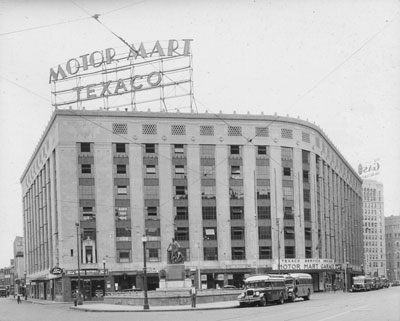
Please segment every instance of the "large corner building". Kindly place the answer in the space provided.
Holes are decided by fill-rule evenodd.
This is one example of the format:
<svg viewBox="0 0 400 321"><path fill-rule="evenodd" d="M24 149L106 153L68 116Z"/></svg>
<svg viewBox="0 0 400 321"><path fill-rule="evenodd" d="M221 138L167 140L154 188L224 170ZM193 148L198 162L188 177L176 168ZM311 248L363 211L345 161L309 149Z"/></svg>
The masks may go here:
<svg viewBox="0 0 400 321"><path fill-rule="evenodd" d="M315 290L323 290L327 285L351 282L351 276L361 273L363 260L362 199L362 181L338 150L320 128L308 122L293 118L261 115L240 115L90 110L55 110L53 115L21 179L23 192L26 271L31 296L49 300L69 300L77 285L78 271L84 285L85 300L94 298L105 289L111 292L135 287L142 288L143 254L142 236L147 234L146 253L149 290L158 287L159 273L167 264L167 248L172 238L176 239L185 258L185 266L194 283L200 288L217 288L229 284L240 286L244 278L252 273L302 271L312 273ZM52 267L59 267L64 273L48 273Z"/></svg>

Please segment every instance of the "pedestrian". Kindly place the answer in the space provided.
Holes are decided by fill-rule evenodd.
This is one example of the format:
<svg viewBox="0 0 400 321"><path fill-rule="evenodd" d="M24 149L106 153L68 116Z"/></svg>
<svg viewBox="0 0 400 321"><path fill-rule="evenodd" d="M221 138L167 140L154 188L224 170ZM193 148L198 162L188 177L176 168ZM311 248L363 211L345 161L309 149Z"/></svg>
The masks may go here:
<svg viewBox="0 0 400 321"><path fill-rule="evenodd" d="M193 308L197 307L196 306L196 299L197 291L195 287L193 285L190 290L191 301L192 307Z"/></svg>
<svg viewBox="0 0 400 321"><path fill-rule="evenodd" d="M21 302L20 294L18 292L17 297L17 303L20 304Z"/></svg>

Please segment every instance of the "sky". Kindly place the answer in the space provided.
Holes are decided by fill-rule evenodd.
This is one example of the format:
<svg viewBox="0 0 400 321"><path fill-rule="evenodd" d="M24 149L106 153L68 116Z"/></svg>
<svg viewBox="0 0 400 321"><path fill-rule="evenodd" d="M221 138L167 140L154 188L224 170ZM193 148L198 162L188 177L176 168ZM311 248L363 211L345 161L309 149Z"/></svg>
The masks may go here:
<svg viewBox="0 0 400 321"><path fill-rule="evenodd" d="M198 112L222 113L240 113L289 115L313 122L320 126L350 164L357 170L358 164L380 159L381 173L374 178L384 184L385 216L400 215L398 182L400 178L400 89L400 2L392 0L356 0L352 1L314 0L295 1L291 0L222 0L218 1L172 0L71 0L47 1L0 0L0 222L0 267L7 266L13 256L12 247L15 236L23 234L21 176L53 112L49 79L49 69L81 55L106 48L123 48L122 38L129 43L135 43L174 39L192 39L194 95ZM100 24L93 16L99 14Z"/></svg>

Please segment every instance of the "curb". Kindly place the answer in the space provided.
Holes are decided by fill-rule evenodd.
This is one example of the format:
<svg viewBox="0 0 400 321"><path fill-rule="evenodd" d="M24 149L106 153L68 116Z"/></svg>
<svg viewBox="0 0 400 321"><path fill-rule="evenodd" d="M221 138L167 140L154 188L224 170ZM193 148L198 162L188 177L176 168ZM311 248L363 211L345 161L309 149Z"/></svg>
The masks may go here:
<svg viewBox="0 0 400 321"><path fill-rule="evenodd" d="M233 305L231 306L227 306L205 307L199 307L199 306L195 308L183 307L182 308L178 307L173 307L164 309L162 308L143 310L125 309L111 310L103 309L105 310L97 309L76 307L71 305L70 309L79 311L88 312L143 312L168 312L187 311L191 311L212 310L233 309L237 308L240 306L238 305Z"/></svg>

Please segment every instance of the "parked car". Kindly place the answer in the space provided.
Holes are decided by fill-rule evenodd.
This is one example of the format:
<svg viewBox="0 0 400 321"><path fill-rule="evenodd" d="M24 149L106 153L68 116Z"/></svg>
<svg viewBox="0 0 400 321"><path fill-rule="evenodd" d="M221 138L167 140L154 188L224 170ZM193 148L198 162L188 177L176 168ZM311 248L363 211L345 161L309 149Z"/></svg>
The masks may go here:
<svg viewBox="0 0 400 321"><path fill-rule="evenodd" d="M222 289L238 289L233 285L226 285L222 287L224 288Z"/></svg>
<svg viewBox="0 0 400 321"><path fill-rule="evenodd" d="M400 286L400 280L395 280L392 284L392 286Z"/></svg>

